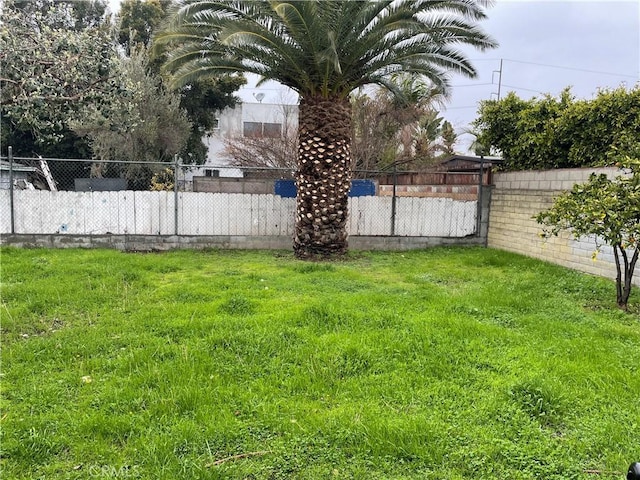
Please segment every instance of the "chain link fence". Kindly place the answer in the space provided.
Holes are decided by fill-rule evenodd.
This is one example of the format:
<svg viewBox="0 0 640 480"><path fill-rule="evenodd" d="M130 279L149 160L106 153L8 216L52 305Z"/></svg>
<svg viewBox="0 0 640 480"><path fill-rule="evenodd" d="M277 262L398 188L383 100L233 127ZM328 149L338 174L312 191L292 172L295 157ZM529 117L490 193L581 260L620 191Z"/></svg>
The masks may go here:
<svg viewBox="0 0 640 480"><path fill-rule="evenodd" d="M60 234L95 235L118 234L153 235L199 235L292 236L294 232L295 194L294 170L286 169L181 164L177 159L173 163L153 162L131 162L13 157L1 157L0 208L0 234ZM351 236L405 236L458 238L478 234L480 219L480 176L477 172L403 172L355 171L350 194L348 230Z"/></svg>

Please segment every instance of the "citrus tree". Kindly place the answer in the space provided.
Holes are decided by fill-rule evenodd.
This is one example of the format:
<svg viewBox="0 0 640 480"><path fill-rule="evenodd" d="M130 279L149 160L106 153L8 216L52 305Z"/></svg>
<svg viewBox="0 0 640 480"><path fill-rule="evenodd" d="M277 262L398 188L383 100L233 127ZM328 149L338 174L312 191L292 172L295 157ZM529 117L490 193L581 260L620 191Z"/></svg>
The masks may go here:
<svg viewBox="0 0 640 480"><path fill-rule="evenodd" d="M232 72L247 72L259 75L265 80L275 80L300 94L297 169L297 199L294 250L299 258L340 255L347 251L347 208L351 174L351 112L350 93L362 86L375 83L400 95L391 79L394 74L403 72L430 80L437 87L446 90L451 71L473 77L476 72L470 61L457 47L469 44L482 50L495 46L495 42L476 25L485 16L484 7L490 2L482 0L397 0L341 1L300 0L282 1L247 1L179 0L175 4L166 28L154 38L157 48L170 47L165 69L172 74L174 85L179 86L200 78Z"/></svg>
<svg viewBox="0 0 640 480"><path fill-rule="evenodd" d="M538 214L536 220L544 226L543 235L557 235L562 230L569 230L575 238L595 235L599 244L609 245L613 248L617 271L616 281L617 303L620 308L626 310L632 286L632 279L640 251L640 159L626 157L620 165L626 173L611 179L604 174L592 174L587 182L575 185L573 189L562 194L557 198L551 208Z"/></svg>

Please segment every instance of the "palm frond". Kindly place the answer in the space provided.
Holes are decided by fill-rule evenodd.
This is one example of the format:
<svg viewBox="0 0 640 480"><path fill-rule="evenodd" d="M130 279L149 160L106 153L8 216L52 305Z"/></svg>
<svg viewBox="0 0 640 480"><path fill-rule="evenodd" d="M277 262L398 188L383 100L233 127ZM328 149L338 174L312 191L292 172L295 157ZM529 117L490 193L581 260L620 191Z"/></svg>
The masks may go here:
<svg viewBox="0 0 640 480"><path fill-rule="evenodd" d="M195 77L230 70L258 73L266 79L279 81L302 94L346 97L351 91L369 82L394 90L389 76L405 71L429 79L434 85L446 89L452 72L472 77L477 73L468 59L457 47L468 44L482 50L493 47L497 44L477 26L476 22L486 17L484 8L492 3L485 0L361 0L345 1L289 0L248 1L178 0L164 29L156 38L156 43L169 51L165 69L174 74L174 84L178 85Z"/></svg>

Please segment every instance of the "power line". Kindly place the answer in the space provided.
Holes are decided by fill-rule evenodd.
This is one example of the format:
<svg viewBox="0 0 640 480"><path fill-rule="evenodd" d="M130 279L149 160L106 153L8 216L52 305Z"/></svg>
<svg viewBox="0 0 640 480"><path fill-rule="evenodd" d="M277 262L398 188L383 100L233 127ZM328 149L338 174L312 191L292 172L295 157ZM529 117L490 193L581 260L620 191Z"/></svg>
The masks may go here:
<svg viewBox="0 0 640 480"><path fill-rule="evenodd" d="M577 71L598 74L614 76L633 78L635 79L639 77L635 75L622 74L618 73L598 71L586 69L571 67L547 64L525 61L509 59L504 59L504 61L515 63L526 64L546 67Z"/></svg>
<svg viewBox="0 0 640 480"><path fill-rule="evenodd" d="M499 61L502 59L498 58L478 58L474 59L470 59L468 60L472 62L489 61Z"/></svg>
<svg viewBox="0 0 640 480"><path fill-rule="evenodd" d="M453 85L450 87L455 88L471 87L484 86L493 85L493 83L480 83L476 84L469 84L457 85Z"/></svg>
<svg viewBox="0 0 640 480"><path fill-rule="evenodd" d="M505 87L511 88L519 90L527 91L542 94L546 93L538 90L530 89L522 87L512 86L513 85L501 84Z"/></svg>
<svg viewBox="0 0 640 480"><path fill-rule="evenodd" d="M463 109L471 109L471 108L475 109L479 106L475 105L470 105L472 106L467 106L449 107L444 106L444 110L448 110Z"/></svg>

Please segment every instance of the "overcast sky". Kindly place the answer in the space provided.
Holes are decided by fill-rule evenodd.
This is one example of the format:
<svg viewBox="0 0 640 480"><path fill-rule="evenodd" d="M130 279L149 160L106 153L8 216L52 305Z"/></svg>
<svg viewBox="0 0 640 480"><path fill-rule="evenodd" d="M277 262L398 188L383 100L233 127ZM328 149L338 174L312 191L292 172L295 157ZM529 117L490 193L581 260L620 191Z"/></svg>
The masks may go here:
<svg viewBox="0 0 640 480"><path fill-rule="evenodd" d="M478 77L473 81L461 76L452 76L452 96L444 114L460 134L475 119L479 101L497 97L500 65L502 58L501 97L513 90L523 99L548 93L556 95L565 87L572 86L573 93L579 98L592 98L599 88L614 88L624 84L631 87L640 80L640 0L573 0L538 0L534 1L514 0L498 0L487 11L488 19L482 22L482 28L499 42L499 48L483 53L472 50L466 52L478 70ZM284 95L272 86L266 85L261 91L266 94L263 103L279 103ZM241 96L244 101L254 101L252 96L256 89L247 89ZM458 149L464 150L471 139L468 135L461 139ZM119 5L119 0L109 0L112 5Z"/></svg>
<svg viewBox="0 0 640 480"><path fill-rule="evenodd" d="M631 87L640 80L640 0L610 1L537 1L499 0L488 11L488 19L482 23L483 28L499 42L499 48L483 53L472 51L467 52L478 71L478 78L471 81L457 75L453 80L452 99L444 115L460 132L476 117L478 101L497 97L500 65L502 59L501 97L513 90L523 99L548 93L556 95L568 86L572 86L572 92L579 98L592 98L599 88L614 88L624 84Z"/></svg>

